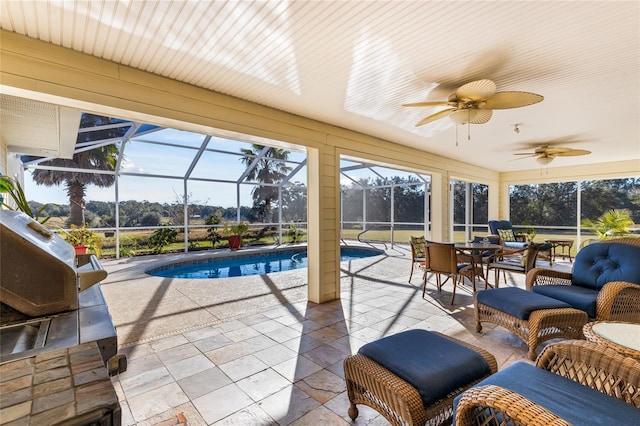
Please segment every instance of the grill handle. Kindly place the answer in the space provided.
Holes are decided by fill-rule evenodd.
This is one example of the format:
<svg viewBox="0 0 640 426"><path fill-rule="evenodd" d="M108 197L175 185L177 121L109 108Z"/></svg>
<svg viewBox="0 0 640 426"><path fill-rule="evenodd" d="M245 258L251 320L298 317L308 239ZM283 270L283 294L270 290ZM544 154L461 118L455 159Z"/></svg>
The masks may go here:
<svg viewBox="0 0 640 426"><path fill-rule="evenodd" d="M80 292L103 280L107 277L107 273L95 255L91 255L78 260L79 267L77 272L79 288Z"/></svg>

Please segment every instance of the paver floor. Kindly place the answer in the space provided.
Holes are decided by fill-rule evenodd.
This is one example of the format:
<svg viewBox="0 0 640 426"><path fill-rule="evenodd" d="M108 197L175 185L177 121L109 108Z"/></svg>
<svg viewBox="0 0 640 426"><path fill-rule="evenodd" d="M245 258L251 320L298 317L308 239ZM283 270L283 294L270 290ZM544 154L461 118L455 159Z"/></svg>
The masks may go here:
<svg viewBox="0 0 640 426"><path fill-rule="evenodd" d="M484 347L496 356L500 369L518 360L528 361L526 345L505 329L486 324L481 334L475 331L471 284L458 286L455 305L451 305L451 283L446 283L441 293L436 290L435 277L429 276L427 295L423 300L420 272L414 273L412 283L408 282L411 260L409 248L396 246L384 255L341 263L341 299L319 305L306 301L306 269L266 275L221 279L192 280L151 277L143 272L160 262L177 259L185 255L176 255L103 261L109 275L102 288L118 331L120 351L128 356L128 370L113 379L122 406L123 424L158 425L181 424L185 419L188 425L340 425L353 424L347 415L348 403L343 376L342 361L366 343L387 335L414 328L438 331ZM362 406L355 425L384 425L389 423L374 410ZM524 287L524 277L518 273L508 277L508 285ZM569 263L557 263L554 268L570 269Z"/></svg>

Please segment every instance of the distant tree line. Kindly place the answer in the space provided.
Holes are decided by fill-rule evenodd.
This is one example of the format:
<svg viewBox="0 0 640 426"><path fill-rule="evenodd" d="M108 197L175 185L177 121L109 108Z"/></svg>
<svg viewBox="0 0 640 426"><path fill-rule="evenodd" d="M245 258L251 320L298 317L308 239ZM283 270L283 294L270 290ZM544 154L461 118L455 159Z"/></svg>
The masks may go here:
<svg viewBox="0 0 640 426"><path fill-rule="evenodd" d="M362 179L357 183L342 186L343 208L343 219L348 222L362 222L364 218L368 222L391 222L391 196L393 187L394 222L423 223L425 210L425 182L413 176L403 177L395 176L390 178ZM363 197L366 197L366 219L363 204Z"/></svg>
<svg viewBox="0 0 640 426"><path fill-rule="evenodd" d="M510 213L511 221L515 224L528 224L544 226L575 226L577 221L577 182L562 182L560 183L517 185L510 187ZM625 179L597 180L583 182L581 189L581 220L596 220L606 211L612 209L627 210L635 224L640 224L640 178L629 178Z"/></svg>
<svg viewBox="0 0 640 426"><path fill-rule="evenodd" d="M157 226L164 222L168 222L174 225L184 225L184 208L180 199L173 203L162 203L145 201L129 200L119 202L120 227L134 227ZM305 222L307 217L306 211L307 195L306 186L298 183L283 187L282 195L283 222ZM84 215L87 226L92 227L115 227L115 202L86 201ZM204 221L217 213L222 221L233 222L237 220L237 211L235 207L214 206L194 203L188 205L188 216L193 219L200 218ZM277 222L279 204L277 198L270 203L268 214L257 205L240 207L240 219L254 223L266 222L270 221ZM69 218L71 211L69 204L62 205L50 204L43 211L43 215L62 218ZM35 209L39 209L44 204L30 200L29 205Z"/></svg>
<svg viewBox="0 0 640 426"><path fill-rule="evenodd" d="M420 223L424 222L425 185L416 178L397 177L361 181L362 186L355 183L342 188L344 215L346 221L361 222L363 218L363 185L366 189L366 222L389 222L391 218L391 188L390 183L394 183L394 217L396 222ZM577 182L562 182L560 183L516 185L510 188L511 221L515 224L528 224L542 226L576 226ZM640 224L640 178L588 181L582 182L582 219L596 220L608 209L627 209L635 224ZM120 225L124 227L143 226L156 226L165 220L175 225L183 225L184 215L182 202L164 203L130 200L120 202ZM307 189L305 185L298 183L283 188L282 222L306 222ZM90 227L104 227L115 226L115 206L113 202L87 201L85 208L85 220ZM262 209L264 204L254 202L253 206L240 206L241 219L252 223L269 222L278 222L278 198L270 200L269 210ZM237 217L236 208L193 203L188 206L188 214L190 218L200 217L203 221L212 215L219 214L222 221L234 222ZM471 184L473 204L473 223L484 224L488 219L488 186L480 184ZM464 223L466 182L456 181L454 185L454 223ZM70 213L69 205L49 205L42 213L55 217L68 217ZM30 201L31 208L37 211L43 204Z"/></svg>

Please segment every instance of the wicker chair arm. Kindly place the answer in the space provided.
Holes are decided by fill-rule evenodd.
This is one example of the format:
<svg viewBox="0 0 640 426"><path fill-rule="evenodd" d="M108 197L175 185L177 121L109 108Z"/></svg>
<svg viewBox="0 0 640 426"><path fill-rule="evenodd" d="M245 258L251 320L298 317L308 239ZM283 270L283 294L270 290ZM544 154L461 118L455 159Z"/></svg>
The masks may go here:
<svg viewBox="0 0 640 426"><path fill-rule="evenodd" d="M515 237L517 242L526 242L527 240L527 234L521 233L514 233Z"/></svg>
<svg viewBox="0 0 640 426"><path fill-rule="evenodd" d="M571 285L572 274L567 272L563 272L555 270L543 268L533 268L527 273L526 280L526 289L529 290L535 285Z"/></svg>
<svg viewBox="0 0 640 426"><path fill-rule="evenodd" d="M536 404L527 398L513 391L494 385L487 385L472 388L468 390L461 396L456 409L456 425L463 426L480 425L495 426L508 424L513 425L524 425L545 426L549 425L560 426L566 426L570 424L544 408Z"/></svg>
<svg viewBox="0 0 640 426"><path fill-rule="evenodd" d="M536 361L536 366L570 379L621 400L640 409L640 362L632 358L624 356L609 347L592 342L581 340L569 340L549 345L543 349Z"/></svg>
<svg viewBox="0 0 640 426"><path fill-rule="evenodd" d="M618 281L605 284L599 292L596 302L596 320L622 321L640 323L640 285L627 282Z"/></svg>
<svg viewBox="0 0 640 426"><path fill-rule="evenodd" d="M458 263L469 263L470 265L475 267L476 260L473 256L473 255L467 253L459 249L456 249L456 256Z"/></svg>

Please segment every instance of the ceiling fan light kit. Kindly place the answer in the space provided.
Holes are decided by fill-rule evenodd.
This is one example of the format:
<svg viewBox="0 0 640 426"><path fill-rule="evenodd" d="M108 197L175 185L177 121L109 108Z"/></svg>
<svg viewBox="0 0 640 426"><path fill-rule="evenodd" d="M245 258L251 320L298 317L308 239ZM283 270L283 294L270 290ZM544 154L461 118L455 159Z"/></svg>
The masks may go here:
<svg viewBox="0 0 640 426"><path fill-rule="evenodd" d="M547 165L553 161L554 157L550 156L540 156L536 158L536 161L540 164L544 166L545 165Z"/></svg>
<svg viewBox="0 0 640 426"><path fill-rule="evenodd" d="M452 112L449 117L455 124L460 125L464 125L468 123L473 123L473 119L477 116L478 112L477 110L469 109L463 109L457 110Z"/></svg>

